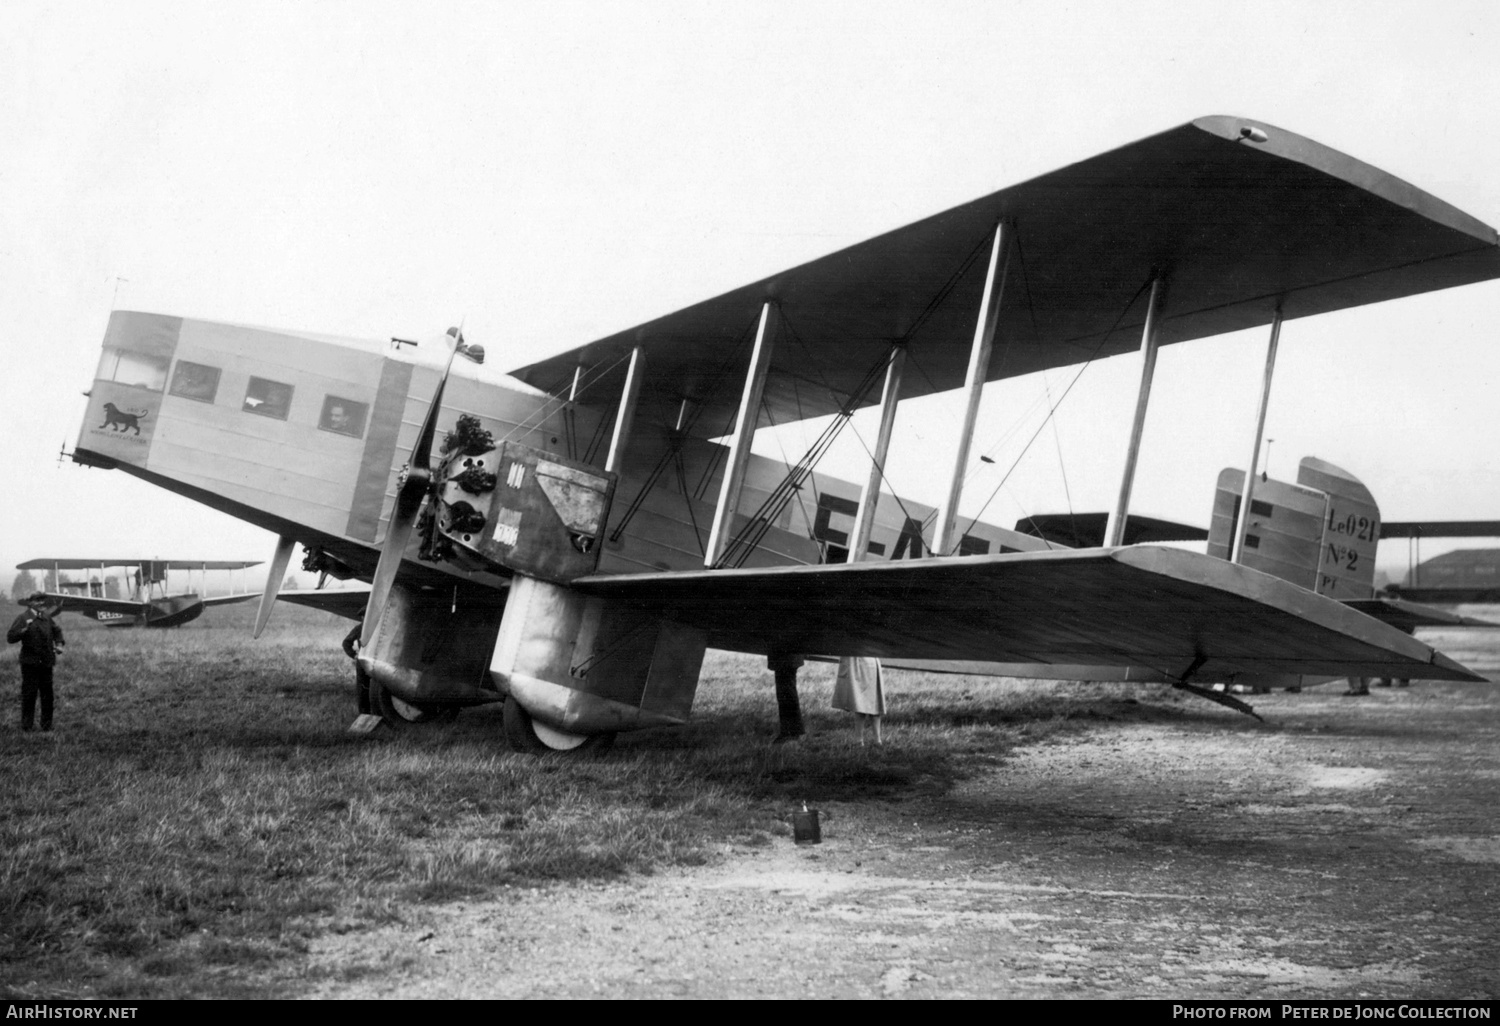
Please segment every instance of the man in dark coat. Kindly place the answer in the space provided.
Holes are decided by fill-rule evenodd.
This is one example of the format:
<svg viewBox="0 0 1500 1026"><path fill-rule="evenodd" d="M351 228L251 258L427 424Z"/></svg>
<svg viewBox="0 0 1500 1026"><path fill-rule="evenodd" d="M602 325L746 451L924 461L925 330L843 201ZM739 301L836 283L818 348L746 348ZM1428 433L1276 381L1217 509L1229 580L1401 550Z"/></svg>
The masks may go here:
<svg viewBox="0 0 1500 1026"><path fill-rule="evenodd" d="M40 699L40 728L44 733L52 729L54 702L53 677L58 651L64 644L63 634L52 618L56 611L51 606L51 600L40 591L28 597L24 603L28 608L12 622L7 637L8 643L21 643L20 662L22 677L22 731L32 731L38 697Z"/></svg>

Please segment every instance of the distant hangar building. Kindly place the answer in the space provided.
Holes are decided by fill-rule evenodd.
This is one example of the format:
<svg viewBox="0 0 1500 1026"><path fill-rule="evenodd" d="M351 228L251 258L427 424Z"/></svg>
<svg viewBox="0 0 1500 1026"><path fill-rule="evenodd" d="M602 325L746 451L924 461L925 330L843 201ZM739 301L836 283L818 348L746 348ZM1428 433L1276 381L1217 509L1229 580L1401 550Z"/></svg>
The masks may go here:
<svg viewBox="0 0 1500 1026"><path fill-rule="evenodd" d="M1455 550L1421 562L1409 575L1405 585L1427 588L1500 588L1500 548Z"/></svg>
<svg viewBox="0 0 1500 1026"><path fill-rule="evenodd" d="M1467 549L1452 551L1421 562L1407 574L1405 582L1390 589L1394 593L1417 602L1460 603L1500 603L1500 548L1486 549Z"/></svg>

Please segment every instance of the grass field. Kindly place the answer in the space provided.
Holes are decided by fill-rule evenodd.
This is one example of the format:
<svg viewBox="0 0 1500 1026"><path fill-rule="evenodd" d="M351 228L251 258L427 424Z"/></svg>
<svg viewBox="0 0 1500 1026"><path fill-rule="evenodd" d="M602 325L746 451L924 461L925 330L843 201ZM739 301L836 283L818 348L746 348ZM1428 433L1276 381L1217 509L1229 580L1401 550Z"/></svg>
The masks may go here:
<svg viewBox="0 0 1500 1026"><path fill-rule="evenodd" d="M74 615L61 619L70 641L58 669L56 730L51 737L18 732L19 673L12 653L3 666L7 708L0 725L0 994L11 996L177 997L286 995L310 937L398 920L422 903L502 893L507 886L586 880L704 862L728 846L763 845L783 833L796 802L939 793L964 773L1003 759L1008 749L1081 726L1134 691L909 675L898 678L892 744L862 747L852 717L830 710L831 666L804 669L803 697L813 737L800 745L771 747L776 717L770 677L761 660L710 653L691 725L623 736L608 755L581 759L527 757L505 750L498 708L468 710L452 724L358 737L345 732L354 715L352 668L337 646L348 622L313 611L282 606L262 640L251 640L249 605L212 611L193 624L167 631L105 629ZM1158 688L1140 692L1159 705L1177 702Z"/></svg>

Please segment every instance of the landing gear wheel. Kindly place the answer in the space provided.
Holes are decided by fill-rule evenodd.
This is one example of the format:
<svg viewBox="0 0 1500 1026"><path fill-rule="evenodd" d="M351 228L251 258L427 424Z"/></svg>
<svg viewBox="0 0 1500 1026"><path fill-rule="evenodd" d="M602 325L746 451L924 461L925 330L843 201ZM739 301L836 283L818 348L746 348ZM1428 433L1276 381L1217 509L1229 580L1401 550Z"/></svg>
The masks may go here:
<svg viewBox="0 0 1500 1026"><path fill-rule="evenodd" d="M447 706L419 705L407 702L393 695L376 681L372 679L369 688L371 711L378 713L389 724L399 728L413 725L447 723L456 718L459 711L457 707Z"/></svg>
<svg viewBox="0 0 1500 1026"><path fill-rule="evenodd" d="M598 754L607 751L614 741L615 734L579 735L567 733L537 722L530 715L513 697L506 697L503 713L505 735L512 750L532 754L558 753L572 755L588 753Z"/></svg>

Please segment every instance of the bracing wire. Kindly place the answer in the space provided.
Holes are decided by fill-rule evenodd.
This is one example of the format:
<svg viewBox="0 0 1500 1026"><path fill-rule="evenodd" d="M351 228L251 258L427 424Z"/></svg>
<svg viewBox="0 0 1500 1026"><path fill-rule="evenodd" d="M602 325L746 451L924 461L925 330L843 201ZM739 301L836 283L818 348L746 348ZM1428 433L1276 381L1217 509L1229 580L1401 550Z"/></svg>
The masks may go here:
<svg viewBox="0 0 1500 1026"><path fill-rule="evenodd" d="M1061 449L1060 436L1055 418L1049 418L1052 422L1052 432L1059 465L1059 470L1065 494L1065 503L1068 512L1070 526L1076 538L1078 531L1066 470L1065 462ZM1044 373L1043 382L1049 405L1051 404L1050 385Z"/></svg>
<svg viewBox="0 0 1500 1026"><path fill-rule="evenodd" d="M994 499L1042 431L1052 419L1056 412L1083 374L1091 365L1130 310L1151 285L1149 278L1124 306L1113 324L1104 334L1087 360L1082 363L1056 402L1051 405L1046 417L1033 433L988 497L978 513L969 520L969 528L973 527Z"/></svg>
<svg viewBox="0 0 1500 1026"><path fill-rule="evenodd" d="M559 409L566 409L572 401L564 397L564 393L572 388L573 382L569 382L555 390L547 393L545 401L497 440L503 442L522 432L529 432L540 427L543 422ZM579 376L577 395L582 395L591 387L628 359L629 352L607 364L595 364Z"/></svg>
<svg viewBox="0 0 1500 1026"><path fill-rule="evenodd" d="M834 417L804 455L788 472L762 503L744 528L729 543L714 567L742 566L801 487L816 465L830 448L849 419L879 378L887 359L884 354L871 367Z"/></svg>
<svg viewBox="0 0 1500 1026"><path fill-rule="evenodd" d="M748 334L742 333L710 381L704 400L694 405L680 432L674 431L667 446L654 465L610 534L610 541L619 541L628 525L638 512L650 492L675 461L679 462L683 442L692 432L707 407L717 396L723 383L748 339ZM691 504L694 497L688 493L684 474L683 493L692 517ZM710 459L710 467L716 461Z"/></svg>

